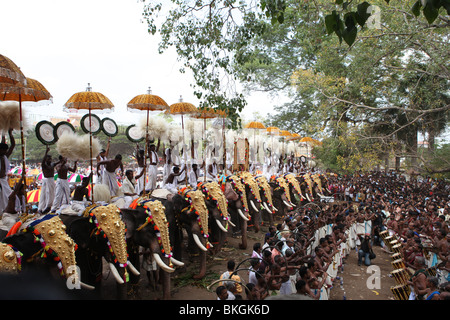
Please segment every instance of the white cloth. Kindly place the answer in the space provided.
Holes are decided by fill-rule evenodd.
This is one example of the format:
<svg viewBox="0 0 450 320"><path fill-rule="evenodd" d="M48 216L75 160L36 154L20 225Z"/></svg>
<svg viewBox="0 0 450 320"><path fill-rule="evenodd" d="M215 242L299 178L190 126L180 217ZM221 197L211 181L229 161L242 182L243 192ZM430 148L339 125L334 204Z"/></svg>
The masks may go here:
<svg viewBox="0 0 450 320"><path fill-rule="evenodd" d="M193 169L189 174L189 178L188 183L191 187L195 188L196 187L198 182L198 178L200 177L200 171L198 168L196 173Z"/></svg>
<svg viewBox="0 0 450 320"><path fill-rule="evenodd" d="M56 183L53 177L46 178L44 177L42 181L40 197L39 201L38 210L42 212L43 211L52 206L55 196Z"/></svg>
<svg viewBox="0 0 450 320"><path fill-rule="evenodd" d="M62 179L58 178L56 182L55 191L55 195L53 203L51 209L51 211L55 211L65 204L70 204L70 187L69 183L67 179Z"/></svg>
<svg viewBox="0 0 450 320"><path fill-rule="evenodd" d="M140 178L136 180L135 189L135 194L136 192L139 196L141 194L144 189L145 185L145 175L143 174ZM144 167L139 167L137 172L136 175L139 175L144 169Z"/></svg>
<svg viewBox="0 0 450 320"><path fill-rule="evenodd" d="M102 177L102 184L107 185L110 191L111 196L116 196L118 192L119 188L118 182L117 179L115 172L109 172L108 170L104 170Z"/></svg>
<svg viewBox="0 0 450 320"><path fill-rule="evenodd" d="M15 223L19 221L19 214L2 213L2 219L0 219L0 230L6 231L8 232L12 227Z"/></svg>
<svg viewBox="0 0 450 320"><path fill-rule="evenodd" d="M0 179L0 214L3 213L3 212L7 206L9 197L12 192L12 190L9 185L8 182L7 177L5 177Z"/></svg>
<svg viewBox="0 0 450 320"><path fill-rule="evenodd" d="M149 165L148 168L148 181L146 185L146 189L148 190L152 190L156 189L157 175L157 166L155 165Z"/></svg>
<svg viewBox="0 0 450 320"><path fill-rule="evenodd" d="M100 165L99 169L99 173L97 177L97 182L98 184L102 184L103 182L102 183L103 174L105 170L105 165ZM105 161L108 159L105 157L103 157L99 155L99 160L100 158L99 162Z"/></svg>
<svg viewBox="0 0 450 320"><path fill-rule="evenodd" d="M174 176L173 181L172 183L165 183L163 187L163 189L166 189L170 191L171 193L176 194L178 193L178 188L177 190L179 176Z"/></svg>

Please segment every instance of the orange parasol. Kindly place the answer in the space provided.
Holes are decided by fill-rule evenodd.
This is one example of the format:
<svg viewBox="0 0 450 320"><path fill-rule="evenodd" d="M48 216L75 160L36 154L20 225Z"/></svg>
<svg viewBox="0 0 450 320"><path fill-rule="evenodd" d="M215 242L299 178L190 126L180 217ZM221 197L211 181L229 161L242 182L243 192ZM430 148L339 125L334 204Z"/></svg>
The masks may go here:
<svg viewBox="0 0 450 320"><path fill-rule="evenodd" d="M272 135L276 135L280 133L280 129L277 127L268 127L266 128L267 134Z"/></svg>
<svg viewBox="0 0 450 320"><path fill-rule="evenodd" d="M261 122L255 121L253 121L249 123L245 126L245 128L250 129L266 129L266 127Z"/></svg>
<svg viewBox="0 0 450 320"><path fill-rule="evenodd" d="M73 94L65 104L63 108L67 111L73 109L77 110L86 109L89 111L89 125L90 147L90 164L91 172L93 171L92 148L92 133L91 131L92 125L91 110L101 110L108 109L110 110L114 108L114 106L110 100L105 96L101 93L97 92L93 92L89 82L86 91L80 92ZM94 194L92 194L92 202L94 202ZM90 182L92 184L92 178Z"/></svg>
<svg viewBox="0 0 450 320"><path fill-rule="evenodd" d="M138 110L147 111L147 117L146 128L144 152L144 164L146 164L147 160L148 135L149 113L151 111L160 111L167 110L169 107L167 103L160 97L151 93L151 89L149 86L147 93L145 94L138 95L131 99L127 105L128 110ZM146 176L146 165L144 165L144 169L143 175ZM142 194L145 196L145 186Z"/></svg>
<svg viewBox="0 0 450 320"><path fill-rule="evenodd" d="M15 85L19 83L23 85L27 84L26 78L19 68L12 60L5 56L0 54L0 90L4 87L8 87L12 85Z"/></svg>
<svg viewBox="0 0 450 320"><path fill-rule="evenodd" d="M280 132L280 136L285 137L291 137L292 135L289 131L285 130L281 130Z"/></svg>
<svg viewBox="0 0 450 320"><path fill-rule="evenodd" d="M23 119L22 102L28 101L31 102L36 102L46 100L51 101L52 97L45 87L38 81L30 78L25 78L25 80L14 83L9 82L0 84L0 96L2 101L19 101L19 107L20 130L21 138L22 160L22 178L26 186L26 170L25 149L23 123ZM15 72L17 78L21 79L20 70L16 65L17 70ZM0 67L4 69L0 73L4 73L6 68ZM9 62L13 65L13 61ZM0 81L4 81L4 77Z"/></svg>
<svg viewBox="0 0 450 320"><path fill-rule="evenodd" d="M191 115L197 113L198 111L197 107L196 107L192 104L187 102L183 102L182 96L180 96L180 99L178 103L175 103L169 106L169 107L165 112L165 113L175 115L181 115L181 116L183 135L184 137L184 123L183 116L186 115L190 114ZM187 152L183 151L185 163L185 167L187 164L186 153ZM187 184L187 172L185 173L186 181L186 186Z"/></svg>

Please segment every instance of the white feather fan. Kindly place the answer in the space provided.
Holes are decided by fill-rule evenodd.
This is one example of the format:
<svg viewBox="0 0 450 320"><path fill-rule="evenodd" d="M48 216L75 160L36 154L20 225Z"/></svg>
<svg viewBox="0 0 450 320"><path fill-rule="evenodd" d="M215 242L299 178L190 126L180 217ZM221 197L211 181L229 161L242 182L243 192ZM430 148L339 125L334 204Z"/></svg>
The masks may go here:
<svg viewBox="0 0 450 320"><path fill-rule="evenodd" d="M6 134L10 128L16 130L20 130L20 114L19 103L15 101L0 101L0 134ZM22 107L22 115L24 120L23 123L23 127L24 131L30 130L31 126L25 115L25 111Z"/></svg>
<svg viewBox="0 0 450 320"><path fill-rule="evenodd" d="M90 149L89 134L81 135L81 136L76 134L72 132L66 131L59 138L56 144L56 149L59 154L66 158L70 160L90 160ZM97 138L93 137L92 140L92 154L94 158L100 151L101 149L101 144Z"/></svg>

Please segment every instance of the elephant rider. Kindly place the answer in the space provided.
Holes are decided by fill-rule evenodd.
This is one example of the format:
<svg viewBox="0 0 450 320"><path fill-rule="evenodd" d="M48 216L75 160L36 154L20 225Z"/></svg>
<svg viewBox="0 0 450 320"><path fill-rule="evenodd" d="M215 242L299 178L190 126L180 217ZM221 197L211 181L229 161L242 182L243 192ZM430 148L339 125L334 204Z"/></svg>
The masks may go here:
<svg viewBox="0 0 450 320"><path fill-rule="evenodd" d="M178 188L177 190L179 176L184 172L185 168L185 166L183 166L183 168L180 172L180 168L178 166L174 166L173 171L173 172L169 174L169 175L165 181L163 188L169 190L171 193L176 194L178 193Z"/></svg>
<svg viewBox="0 0 450 320"><path fill-rule="evenodd" d="M118 192L119 188L117 181L116 175L115 173L118 168L120 168L122 177L123 177L124 171L122 161L122 156L119 154L117 154L114 159L110 160L102 161L97 164L97 173L99 170L101 165L105 165L105 169L103 173L102 180L102 184L107 185L110 191L111 196L116 196Z"/></svg>
<svg viewBox="0 0 450 320"><path fill-rule="evenodd" d="M47 146L42 163L42 167L43 177L41 187L41 193L38 207L38 211L42 213L50 209L54 201L56 184L54 178L55 167L59 162L52 162L52 156L48 154L51 147Z"/></svg>
<svg viewBox="0 0 450 320"><path fill-rule="evenodd" d="M159 160L158 154L157 153L159 149L160 143L159 139L157 147L153 144L149 144L148 153L148 157L150 162L148 168L148 176L149 180L146 186L146 190L152 190L156 189L157 177L158 172L157 167Z"/></svg>
<svg viewBox="0 0 450 320"><path fill-rule="evenodd" d="M77 166L77 161L74 162L74 167L70 169L67 163L67 158L60 155L58 164L56 165L56 169L58 174L58 178L56 183L55 192L55 197L51 208L51 212L56 212L61 206L66 204L70 204L70 187L67 178L68 171L76 172Z"/></svg>
<svg viewBox="0 0 450 320"><path fill-rule="evenodd" d="M12 191L9 185L7 175L8 171L10 167L9 158L13 151L15 146L15 142L14 138L12 134L12 129L10 129L9 132L10 147L5 142L4 136L0 144L0 217L3 212L7 206L8 202L8 198Z"/></svg>

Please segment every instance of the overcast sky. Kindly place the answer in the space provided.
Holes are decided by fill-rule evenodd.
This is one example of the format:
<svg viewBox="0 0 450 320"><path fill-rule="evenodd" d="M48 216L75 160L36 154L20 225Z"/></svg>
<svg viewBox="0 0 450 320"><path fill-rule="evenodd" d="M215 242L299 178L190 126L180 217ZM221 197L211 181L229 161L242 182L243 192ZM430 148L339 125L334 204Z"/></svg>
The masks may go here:
<svg viewBox="0 0 450 320"><path fill-rule="evenodd" d="M146 24L141 21L143 4L137 0L0 0L0 53L12 59L21 69L26 76L40 81L53 96L53 103L48 105L27 107L30 112L41 114L63 115L62 106L76 92L84 91L90 82L93 91L101 92L111 100L115 106L114 112L107 115L120 123L132 123L132 113L126 110L126 104L135 96L146 92L148 87L152 87L152 93L164 99L169 105L178 101L181 94L184 101L198 105L198 100L194 97L189 75L179 73L179 64L173 51L168 51L161 55L157 53L158 38L148 34ZM257 110L263 116L272 111L274 103L259 93L249 98L249 103L242 115L250 121Z"/></svg>

